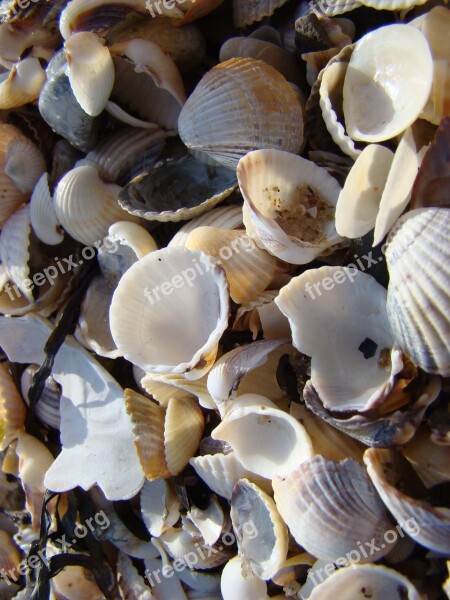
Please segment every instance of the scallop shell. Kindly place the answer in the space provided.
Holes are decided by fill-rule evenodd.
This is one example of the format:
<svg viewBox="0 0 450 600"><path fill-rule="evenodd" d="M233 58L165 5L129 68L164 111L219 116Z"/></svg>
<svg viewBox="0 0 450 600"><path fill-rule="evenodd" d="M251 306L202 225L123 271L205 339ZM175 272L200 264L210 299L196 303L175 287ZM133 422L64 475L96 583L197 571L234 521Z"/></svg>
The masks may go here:
<svg viewBox="0 0 450 600"><path fill-rule="evenodd" d="M395 375L403 368L400 350L395 347L395 340L389 325L386 309L386 290L371 276L356 269L337 267L323 267L319 269L311 269L294 279L281 290L275 301L283 313L288 317L292 330L293 344L299 351L312 357L311 368L311 381L326 408L335 411L366 411L383 403L393 387ZM321 323L320 332L316 326L317 322Z"/></svg>
<svg viewBox="0 0 450 600"><path fill-rule="evenodd" d="M371 540L379 550L363 558L368 562L372 562L384 556L389 551L389 545L385 543L384 534L391 526L383 503L362 466L351 458L338 463L325 459L319 454L300 464L297 468L284 477L277 475L273 478L274 496L277 507L297 543L318 558L333 561L355 549L361 540Z"/></svg>
<svg viewBox="0 0 450 600"><path fill-rule="evenodd" d="M113 62L109 50L102 42L98 36L90 32L81 32L73 34L65 43L64 48L68 65L68 77L73 92L82 109L90 116L95 117L102 112L111 93L114 83L115 76Z"/></svg>
<svg viewBox="0 0 450 600"><path fill-rule="evenodd" d="M281 266L277 260L266 251L258 248L251 238L241 231L236 231L211 227L200 227L191 231L184 246L191 250L198 250L217 259L217 264L224 269L230 288L231 299L238 304L248 303L266 288L275 276L281 272Z"/></svg>
<svg viewBox="0 0 450 600"><path fill-rule="evenodd" d="M241 600L255 600L256 597L259 600L268 600L267 589L267 584L260 578L253 576L244 576L242 570L243 559L239 556L236 556L228 561L222 572L221 579L221 593L224 600L236 600L237 596Z"/></svg>
<svg viewBox="0 0 450 600"><path fill-rule="evenodd" d="M135 446L146 478L151 481L160 478L166 478L181 472L195 452L199 444L204 426L204 420L203 415L196 401L186 397L179 399L171 398L165 410L147 398L127 388L125 396L127 411L131 415Z"/></svg>
<svg viewBox="0 0 450 600"><path fill-rule="evenodd" d="M114 294L110 309L110 322L113 339L126 358L146 371L152 373L185 373L188 379L197 379L209 370L216 357L219 340L228 323L228 285L223 271L207 256L199 252L192 252L182 248L166 248L147 255L130 267L121 280ZM173 324L171 336L165 326L169 321ZM161 338L161 327L164 327L164 334ZM164 294L162 303L160 293Z"/></svg>
<svg viewBox="0 0 450 600"><path fill-rule="evenodd" d="M235 168L239 159L249 151L259 148L280 148L295 153L301 149L303 142L303 120L301 103L295 91L277 71L263 62L248 58L236 58L217 65L204 76L184 105L178 123L180 136L188 148L202 150L222 164L231 168Z"/></svg>
<svg viewBox="0 0 450 600"><path fill-rule="evenodd" d="M30 202L30 221L34 232L40 240L49 245L57 245L63 241L64 236L57 218L55 209L49 187L48 178L48 173L44 173L37 183L33 191Z"/></svg>
<svg viewBox="0 0 450 600"><path fill-rule="evenodd" d="M309 600L348 600L348 598L355 598L363 594L370 594L371 600L384 600L388 598L401 598L405 600L420 600L421 595L408 579L396 571L387 568L381 565L353 565L337 570L328 578L315 587L309 596ZM317 574L317 578L323 581L323 576Z"/></svg>
<svg viewBox="0 0 450 600"><path fill-rule="evenodd" d="M61 389L51 375L45 381L44 388L35 407L35 413L38 419L43 423L59 430L61 421L60 416L60 407ZM21 390L26 402L28 403L28 393L31 386L33 377L40 365L29 365L24 371L21 378Z"/></svg>
<svg viewBox="0 0 450 600"><path fill-rule="evenodd" d="M22 106L37 99L46 79L45 73L38 59L29 55L27 58L16 63L9 72L0 76L0 109L5 110Z"/></svg>
<svg viewBox="0 0 450 600"><path fill-rule="evenodd" d="M232 493L230 513L234 530L236 534L239 552L243 559L242 564L243 572L249 575L253 574L265 580L272 578L286 560L288 551L288 530L279 513L273 499L251 482L245 479L241 479L236 484Z"/></svg>
<svg viewBox="0 0 450 600"><path fill-rule="evenodd" d="M119 202L122 208L131 214L142 217L148 220L167 221L178 221L192 218L205 212L223 200L233 192L237 184L234 171L221 166L212 166L204 164L190 154L179 159L170 159L158 162L156 167L132 180L119 195Z"/></svg>
<svg viewBox="0 0 450 600"><path fill-rule="evenodd" d="M108 227L117 221L128 220L136 222L137 218L130 215L119 206L117 198L121 188L112 184L106 184L102 182L96 168L89 166L80 166L71 170L59 181L54 194L54 203L57 219L65 230L76 240L86 245L92 245L99 242L107 235Z"/></svg>
<svg viewBox="0 0 450 600"><path fill-rule="evenodd" d="M416 364L427 372L439 374L445 377L450 376L450 323L448 313L447 283L448 277L449 251L447 241L450 231L450 211L446 208L423 208L411 211L399 219L388 237L386 256L390 277L387 299L387 311L390 324L400 345Z"/></svg>
<svg viewBox="0 0 450 600"><path fill-rule="evenodd" d="M423 109L430 93L433 75L433 63L430 48L425 38L416 28L402 24L394 24L379 28L367 34L357 42L351 56L344 82L343 93L343 108L347 131L352 139L369 142L380 142L391 138L406 130L417 118Z"/></svg>
<svg viewBox="0 0 450 600"><path fill-rule="evenodd" d="M211 436L215 439L220 439L228 442L245 468L263 477L271 479L277 474L287 474L300 463L313 455L313 449L310 439L306 431L298 421L283 411L274 406L268 398L254 394L245 394L240 396L234 401L232 409L218 426L212 431Z"/></svg>
<svg viewBox="0 0 450 600"><path fill-rule="evenodd" d="M5 450L12 440L16 438L19 432L23 430L26 415L26 411L23 402L5 363L0 363L0 412L1 434L0 446L1 450Z"/></svg>
<svg viewBox="0 0 450 600"><path fill-rule="evenodd" d="M233 0L233 19L235 27L239 28L243 28L272 15L276 9L282 6L288 0L261 0L257 2L253 2L252 0Z"/></svg>
<svg viewBox="0 0 450 600"><path fill-rule="evenodd" d="M243 218L248 235L272 254L287 262L295 264L306 264L342 239L337 235L334 225L335 208L341 188L334 178L329 175L326 170L316 166L313 162L298 156L277 150L258 150L248 154L239 161L237 172L239 185L244 198Z"/></svg>
<svg viewBox="0 0 450 600"><path fill-rule="evenodd" d="M367 466L367 471L378 493L388 509L392 513L402 529L418 543L432 550L446 554L450 553L450 509L442 507L435 507L425 501L414 499L403 492L405 486L399 466L395 451L370 448L364 453L364 461Z"/></svg>

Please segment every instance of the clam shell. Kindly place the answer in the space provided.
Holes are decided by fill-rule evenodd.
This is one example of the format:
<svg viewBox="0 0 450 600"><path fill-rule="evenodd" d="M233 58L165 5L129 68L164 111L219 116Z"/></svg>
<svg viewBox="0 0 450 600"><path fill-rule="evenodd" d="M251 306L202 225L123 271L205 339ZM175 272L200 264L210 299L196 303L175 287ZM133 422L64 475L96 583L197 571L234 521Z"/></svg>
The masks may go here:
<svg viewBox="0 0 450 600"><path fill-rule="evenodd" d="M267 584L260 578L253 576L244 576L242 570L243 559L239 556L236 556L228 561L222 572L221 579L221 592L223 600L235 600L237 596L241 600L255 600L256 597L259 600L268 600L267 589Z"/></svg>
<svg viewBox="0 0 450 600"><path fill-rule="evenodd" d="M19 209L4 223L0 237L0 257L3 264L10 279L26 298L29 302L33 302L32 283L29 278L30 272L29 262L31 257L29 252L31 227L30 222L30 208L28 204Z"/></svg>
<svg viewBox="0 0 450 600"><path fill-rule="evenodd" d="M0 363L0 412L1 432L0 449L5 450L12 440L16 438L19 432L23 430L26 415L26 411L23 402L5 363Z"/></svg>
<svg viewBox="0 0 450 600"><path fill-rule="evenodd" d="M430 94L433 75L433 63L430 48L425 38L416 28L402 24L394 24L379 28L367 34L357 42L351 56L344 82L343 93L343 108L347 131L352 139L369 142L380 142L391 138L406 130L419 116Z"/></svg>
<svg viewBox="0 0 450 600"><path fill-rule="evenodd" d="M2 123L0 130L3 134L7 127L9 130L7 136L7 140L12 129L15 129L14 138L8 142L3 169L4 173L13 180L18 189L22 192L28 194L33 191L35 185L46 168L46 163L43 154L35 144L16 129Z"/></svg>
<svg viewBox="0 0 450 600"><path fill-rule="evenodd" d="M277 474L287 474L300 463L312 456L313 448L307 432L299 422L285 412L275 407L267 398L254 394L246 394L240 396L234 401L232 409L218 426L212 431L211 436L215 439L220 439L228 442L235 452L238 459L249 470L263 477L271 479Z"/></svg>
<svg viewBox="0 0 450 600"><path fill-rule="evenodd" d="M308 596L309 600L348 600L348 598L355 598L362 594L370 594L371 600L384 600L388 598L400 597L405 600L420 600L421 596L417 590L406 577L395 571L380 565L353 565L337 570L328 578L313 589L311 595ZM322 582L324 576L316 575ZM325 569L321 568L322 574Z"/></svg>
<svg viewBox="0 0 450 600"><path fill-rule="evenodd" d="M221 166L208 166L190 154L179 159L169 159L161 162L147 173L142 174L130 182L119 195L119 202L122 208L131 214L150 220L163 221L178 221L192 218L204 213L231 194L237 185L235 173L231 170Z"/></svg>
<svg viewBox="0 0 450 600"><path fill-rule="evenodd" d="M187 516L195 527L195 529L199 531L204 541L209 545L213 545L218 541L223 529L225 525L225 516L216 496L211 496L209 506L205 509L201 509L193 505L189 511L188 510Z"/></svg>
<svg viewBox="0 0 450 600"><path fill-rule="evenodd" d="M199 227L206 227L206 226L224 229L237 229L242 227L242 208L239 206L224 206L215 208L186 222L178 231L170 241L168 247L180 246L184 247L189 234L195 229Z"/></svg>
<svg viewBox="0 0 450 600"><path fill-rule="evenodd" d="M277 71L263 62L248 58L236 58L217 65L204 76L188 99L181 112L178 125L181 138L188 148L202 150L222 164L231 168L235 168L239 159L249 151L259 148L280 148L295 153L301 149L303 142L303 120L301 103L295 91Z"/></svg>
<svg viewBox="0 0 450 600"><path fill-rule="evenodd" d="M151 600L155 597L147 585L134 566L131 560L125 553L121 552L118 557L117 564L117 574L119 589L123 597L132 600Z"/></svg>
<svg viewBox="0 0 450 600"><path fill-rule="evenodd" d="M164 383L179 389L184 390L185 394L181 397L192 395L196 396L199 402L200 406L210 409L215 409L215 405L207 390L207 373L196 379L187 378L183 373L179 374L167 374L147 373L141 380L141 385L150 395L152 392L154 382Z"/></svg>
<svg viewBox="0 0 450 600"><path fill-rule="evenodd" d="M394 450L384 450L369 448L364 455L364 461L367 466L367 471L379 495L404 531L414 538L416 542L430 549L446 554L450 553L450 508L434 507L425 501L417 500L403 492L404 486L401 475L397 470L396 456Z"/></svg>
<svg viewBox="0 0 450 600"><path fill-rule="evenodd" d="M389 321L396 338L401 346L417 365L427 372L439 374L446 377L450 376L450 323L448 313L448 300L447 293L448 283L449 248L447 242L450 231L450 211L445 208L423 208L411 211L399 219L388 237L386 256L390 277L387 299L387 310Z"/></svg>
<svg viewBox="0 0 450 600"><path fill-rule="evenodd" d="M274 576L286 560L288 551L288 530L279 513L273 499L251 482L245 479L241 479L235 485L231 500L230 514L238 545L239 553L243 558L242 564L244 572L248 574L252 573L262 579L267 580Z"/></svg>
<svg viewBox="0 0 450 600"><path fill-rule="evenodd" d="M60 416L60 408L61 388L50 375L45 381L44 388L38 402L35 407L35 412L38 419L43 423L59 430L61 421ZM40 365L30 365L24 371L21 378L21 390L26 402L28 403L28 393L31 386L33 377Z"/></svg>
<svg viewBox="0 0 450 600"><path fill-rule="evenodd" d="M311 269L294 279L281 290L275 301L283 313L288 317L292 331L293 344L299 351L312 357L311 368L311 381L326 408L336 411L365 411L382 404L392 389L395 375L403 368L400 350L395 347L395 340L389 325L386 309L386 290L371 276L358 270L340 267L323 267L318 269ZM316 326L317 322L322 323L319 331Z"/></svg>
<svg viewBox="0 0 450 600"><path fill-rule="evenodd" d="M188 379L197 379L210 369L217 353L218 342L228 323L228 285L223 271L215 265L214 261L202 253L189 251L183 248L166 248L147 255L130 267L121 280L114 294L110 309L110 322L113 339L126 358L146 371L152 373L180 374L185 373ZM160 292L167 296L161 303ZM171 333L167 328L168 322L172 323Z"/></svg>
<svg viewBox="0 0 450 600"><path fill-rule="evenodd" d="M274 496L277 507L297 543L318 558L333 561L358 547L361 540L373 540L379 550L364 557L367 562L372 562L384 556L389 551L389 545L385 543L384 533L391 527L384 506L363 467L351 458L337 463L317 455L300 464L297 468L284 477L276 475L273 480Z"/></svg>
<svg viewBox="0 0 450 600"><path fill-rule="evenodd" d="M196 400L187 397L177 399L172 398L168 403L166 410L164 433L164 445L165 457L169 471L173 474L177 474L182 471L197 449L200 442L205 424L203 414Z"/></svg>
<svg viewBox="0 0 450 600"><path fill-rule="evenodd" d="M65 175L59 182L54 193L54 203L57 219L65 230L76 240L86 245L93 245L103 239L107 234L109 226L117 221L128 220L136 222L137 218L130 215L119 206L117 198L121 188L112 184L106 184L101 181L96 168L87 165L74 168Z"/></svg>
<svg viewBox="0 0 450 600"><path fill-rule="evenodd" d="M341 188L334 178L329 175L326 170L316 166L313 162L298 156L277 150L258 150L248 154L239 161L237 172L239 185L244 198L243 219L248 235L272 254L287 262L295 264L307 264L329 247L337 243L342 239L337 235L334 225L335 208Z"/></svg>
<svg viewBox="0 0 450 600"><path fill-rule="evenodd" d="M22 106L37 99L46 79L45 73L38 59L29 55L27 58L16 63L7 74L0 75L0 109L5 110Z"/></svg>
<svg viewBox="0 0 450 600"><path fill-rule="evenodd" d="M48 173L44 173L37 183L33 191L30 202L30 221L34 232L40 240L49 245L57 245L63 241L64 235L61 230L61 227L56 216L56 213L49 187L48 178Z"/></svg>
<svg viewBox="0 0 450 600"><path fill-rule="evenodd" d="M143 520L148 530L152 536L158 537L165 531L174 525L178 520L180 515L179 511L180 505L175 493L167 480L157 479L153 481L146 481L140 493L140 508Z"/></svg>
<svg viewBox="0 0 450 600"><path fill-rule="evenodd" d="M80 32L72 35L64 44L64 49L68 65L68 75L70 84L75 97L83 110L90 116L95 117L102 112L111 93L114 83L115 76L113 62L109 50L98 36L90 32Z"/></svg>
<svg viewBox="0 0 450 600"><path fill-rule="evenodd" d="M283 5L288 0L259 0L257 3L250 0L233 0L233 19L235 27L239 28L243 28L254 23L272 15L276 9Z"/></svg>

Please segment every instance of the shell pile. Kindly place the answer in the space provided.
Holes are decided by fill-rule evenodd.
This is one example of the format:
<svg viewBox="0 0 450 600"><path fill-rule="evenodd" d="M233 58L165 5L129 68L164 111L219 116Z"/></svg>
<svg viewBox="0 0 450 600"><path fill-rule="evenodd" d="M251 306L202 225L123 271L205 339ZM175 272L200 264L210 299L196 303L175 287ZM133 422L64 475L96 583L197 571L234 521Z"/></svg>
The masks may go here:
<svg viewBox="0 0 450 600"><path fill-rule="evenodd" d="M450 600L450 11L447 0L27 0L1 0L0 13L0 599L35 600L281 600Z"/></svg>

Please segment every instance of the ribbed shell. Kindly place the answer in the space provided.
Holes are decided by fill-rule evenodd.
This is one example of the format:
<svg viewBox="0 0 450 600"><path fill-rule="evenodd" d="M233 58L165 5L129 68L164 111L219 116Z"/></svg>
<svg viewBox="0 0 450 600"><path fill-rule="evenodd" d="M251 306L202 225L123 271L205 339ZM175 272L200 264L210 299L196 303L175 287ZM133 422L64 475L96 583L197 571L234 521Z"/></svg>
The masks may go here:
<svg viewBox="0 0 450 600"><path fill-rule="evenodd" d="M450 276L450 246L448 242L450 234L450 210L446 208L424 208L411 211L399 219L388 237L386 256L390 277L387 298L387 309L389 321L396 338L405 352L409 354L414 362L427 372L439 374L446 377L450 376L450 325L448 292Z"/></svg>
<svg viewBox="0 0 450 600"><path fill-rule="evenodd" d="M50 375L45 381L44 388L35 409L36 415L40 421L56 429L60 428L60 403L61 391L60 387ZM22 374L21 381L21 386L22 394L27 402L28 400L28 392L31 386L33 377L38 369L38 365L29 365Z"/></svg>
<svg viewBox="0 0 450 600"><path fill-rule="evenodd" d="M30 219L34 232L38 238L46 244L51 245L57 245L63 241L64 237L61 227L57 219L52 197L50 193L48 181L48 173L44 173L35 186L30 203Z"/></svg>
<svg viewBox="0 0 450 600"><path fill-rule="evenodd" d="M303 122L302 107L298 95L292 86L274 69L263 62L248 58L235 58L219 64L207 73L202 79L188 99L181 112L178 123L180 137L189 148L203 151L224 165L235 168L239 159L249 151L262 148L282 149L295 153L299 152L303 143Z"/></svg>
<svg viewBox="0 0 450 600"><path fill-rule="evenodd" d="M191 231L199 227L207 226L224 229L236 229L242 226L242 208L239 206L223 206L211 210L197 217L186 222L178 231L169 243L167 247L184 246Z"/></svg>
<svg viewBox="0 0 450 600"><path fill-rule="evenodd" d="M31 228L30 223L30 209L29 205L25 205L14 213L5 223L2 229L0 237L0 257L3 264L10 279L31 303L33 298L31 287L29 281L30 269L29 265L30 257L29 249Z"/></svg>
<svg viewBox="0 0 450 600"><path fill-rule="evenodd" d="M233 0L233 19L235 27L242 28L255 22L260 21L265 17L269 17L274 13L276 9L283 5L288 0Z"/></svg>

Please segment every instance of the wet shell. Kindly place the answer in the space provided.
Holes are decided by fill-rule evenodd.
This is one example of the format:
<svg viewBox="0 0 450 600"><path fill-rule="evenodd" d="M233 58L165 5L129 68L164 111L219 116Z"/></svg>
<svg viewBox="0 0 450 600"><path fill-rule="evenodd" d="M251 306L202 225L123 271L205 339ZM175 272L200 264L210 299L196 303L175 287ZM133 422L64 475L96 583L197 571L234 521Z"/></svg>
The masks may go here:
<svg viewBox="0 0 450 600"><path fill-rule="evenodd" d="M152 373L185 373L188 379L198 379L211 368L216 356L219 340L228 323L228 286L224 272L206 255L181 248L165 248L145 256L131 267L122 278L114 294L110 309L110 321L112 334L115 342L126 358L146 371ZM167 323L171 323L171 333L167 328Z"/></svg>
<svg viewBox="0 0 450 600"><path fill-rule="evenodd" d="M361 540L373 540L379 550L365 557L367 562L372 562L384 556L390 550L382 536L391 527L384 505L370 481L363 467L351 458L337 463L317 455L301 464L287 476L275 476L273 482L275 502L280 513L298 544L318 558L333 561L358 547Z"/></svg>
<svg viewBox="0 0 450 600"><path fill-rule="evenodd" d="M424 36L415 28L408 25L396 24L379 28L367 34L357 42L351 56L345 78L343 90L343 108L347 131L352 139L369 142L380 142L391 138L407 129L419 116L428 98L431 89L433 74L433 62L429 46Z"/></svg>
<svg viewBox="0 0 450 600"><path fill-rule="evenodd" d="M278 150L258 150L248 154L239 161L237 172L239 185L244 198L243 218L248 235L272 254L287 262L295 264L305 264L311 261L325 250L341 240L336 231L334 224L335 208L341 188L334 178L329 175L326 170L301 157Z"/></svg>
<svg viewBox="0 0 450 600"><path fill-rule="evenodd" d="M389 235L386 256L390 277L387 299L387 311L390 324L400 345L416 364L427 372L439 374L446 377L450 376L450 326L447 295L449 275L448 268L450 261L449 247L447 241L450 234L450 210L445 208L424 208L411 211L399 219Z"/></svg>
<svg viewBox="0 0 450 600"><path fill-rule="evenodd" d="M117 221L128 220L136 222L137 218L130 215L119 206L117 199L120 188L113 184L106 184L102 182L96 168L89 166L79 166L70 171L59 181L54 194L54 203L57 219L65 230L76 240L86 245L93 245L103 239L107 234L109 226Z"/></svg>
<svg viewBox="0 0 450 600"><path fill-rule="evenodd" d="M30 219L33 230L36 235L40 240L49 245L57 245L63 241L64 237L61 227L57 219L52 197L50 193L48 179L48 173L44 173L39 180L34 188L30 203Z"/></svg>
<svg viewBox="0 0 450 600"><path fill-rule="evenodd" d="M178 126L181 138L189 148L201 150L222 164L231 168L235 168L239 159L249 151L260 148L277 148L296 153L301 149L303 142L303 120L301 103L293 87L274 69L262 61L246 58L236 58L217 65L204 76L187 101L180 115Z"/></svg>

